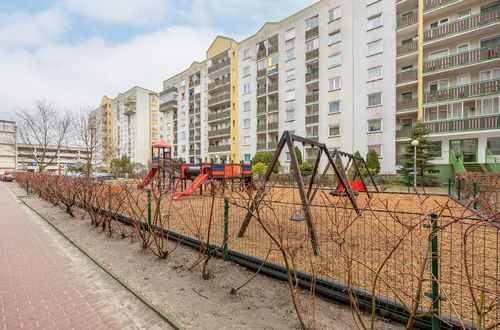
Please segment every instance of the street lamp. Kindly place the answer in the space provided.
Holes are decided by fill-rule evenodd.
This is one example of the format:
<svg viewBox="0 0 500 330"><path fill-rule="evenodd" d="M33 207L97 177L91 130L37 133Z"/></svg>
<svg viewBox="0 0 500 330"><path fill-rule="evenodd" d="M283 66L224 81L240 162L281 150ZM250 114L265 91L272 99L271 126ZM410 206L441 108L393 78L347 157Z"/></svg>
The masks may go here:
<svg viewBox="0 0 500 330"><path fill-rule="evenodd" d="M414 188L416 191L417 187L417 167L416 163L417 155L417 146L419 145L419 141L417 139L413 139L411 143L414 148L414 184Z"/></svg>

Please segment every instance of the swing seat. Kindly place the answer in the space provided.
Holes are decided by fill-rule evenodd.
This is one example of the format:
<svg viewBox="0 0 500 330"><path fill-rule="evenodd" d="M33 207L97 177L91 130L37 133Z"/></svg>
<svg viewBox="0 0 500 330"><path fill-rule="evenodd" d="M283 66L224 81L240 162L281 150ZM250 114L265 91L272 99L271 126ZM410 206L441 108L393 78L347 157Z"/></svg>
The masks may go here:
<svg viewBox="0 0 500 330"><path fill-rule="evenodd" d="M350 180L349 182L354 195L358 196L360 191L365 192L367 192L367 189L362 180ZM344 186L340 184L339 184L336 189L336 190L330 192L330 195L335 196L345 196L348 194L347 193Z"/></svg>

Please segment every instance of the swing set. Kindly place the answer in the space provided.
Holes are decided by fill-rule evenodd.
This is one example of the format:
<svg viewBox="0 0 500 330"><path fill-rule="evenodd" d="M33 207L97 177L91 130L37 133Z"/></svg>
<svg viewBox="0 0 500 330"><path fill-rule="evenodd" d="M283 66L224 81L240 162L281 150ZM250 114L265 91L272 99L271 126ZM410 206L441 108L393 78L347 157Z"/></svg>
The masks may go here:
<svg viewBox="0 0 500 330"><path fill-rule="evenodd" d="M363 159L354 155L337 150L329 151L326 144L292 134L288 131L284 131L279 141L275 152L264 176L262 184L258 187L253 200L238 232L238 237L243 237L255 210L259 206L265 195L265 189L274 168L283 150L286 146L290 155L291 166L298 188L304 216L292 215L291 220L296 221L306 220L309 234L313 250L315 255L320 255L320 248L317 233L313 221L310 206L322 184L331 165L339 183L336 189L329 194L337 196L347 196L356 212L360 215L361 211L358 205L356 198L360 191L366 192L369 198L371 197L359 168L359 164L363 166L369 175L371 181L375 188L376 192L380 192ZM313 171L307 187L302 176L294 147L296 141L304 145L309 145L314 148L318 148L318 152ZM320 167L321 158L323 154L326 156L327 162L325 169L323 170L316 183L314 183ZM354 177L350 180L347 174L351 165L354 167ZM348 158L346 166L344 168L342 158Z"/></svg>

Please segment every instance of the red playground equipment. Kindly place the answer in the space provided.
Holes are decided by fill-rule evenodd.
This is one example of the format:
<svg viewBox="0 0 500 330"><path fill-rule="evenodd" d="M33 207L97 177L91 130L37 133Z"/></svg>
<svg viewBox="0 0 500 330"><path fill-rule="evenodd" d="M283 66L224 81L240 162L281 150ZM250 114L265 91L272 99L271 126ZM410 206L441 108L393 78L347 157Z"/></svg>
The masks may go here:
<svg viewBox="0 0 500 330"><path fill-rule="evenodd" d="M224 183L230 179L232 183L236 179L243 183L248 187L252 182L252 168L251 164L238 163L228 164L223 163L219 164L212 163L184 164L171 159L171 145L164 140L160 140L152 146L152 168L148 174L140 184L138 184L138 188L142 189L150 183L156 175L158 179L158 186L172 191L172 199L177 200L190 195L200 189L200 194L202 194L203 184L211 183L214 181L220 181ZM184 189L181 191L176 191L179 186ZM188 186L187 182L188 180L192 182ZM155 157L155 148L158 149Z"/></svg>

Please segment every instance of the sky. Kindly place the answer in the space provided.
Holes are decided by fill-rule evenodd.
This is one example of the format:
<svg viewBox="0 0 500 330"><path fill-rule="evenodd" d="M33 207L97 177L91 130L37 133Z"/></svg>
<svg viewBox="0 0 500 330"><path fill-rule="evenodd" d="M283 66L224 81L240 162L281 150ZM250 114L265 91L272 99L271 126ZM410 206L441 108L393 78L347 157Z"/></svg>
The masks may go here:
<svg viewBox="0 0 500 330"><path fill-rule="evenodd" d="M60 110L77 111L81 108L98 106L103 95L113 97L136 85L160 92L163 80L185 69L195 60L203 60L207 49L217 35L224 35L239 41L253 34L267 21L278 21L308 6L318 0L0 0L0 119L15 120L16 110L33 108L35 100L44 100Z"/></svg>

